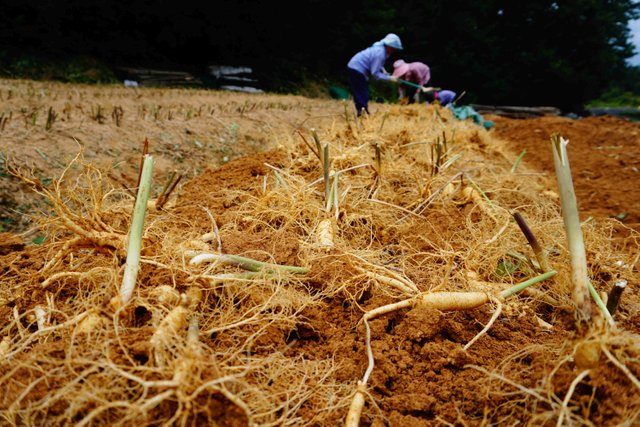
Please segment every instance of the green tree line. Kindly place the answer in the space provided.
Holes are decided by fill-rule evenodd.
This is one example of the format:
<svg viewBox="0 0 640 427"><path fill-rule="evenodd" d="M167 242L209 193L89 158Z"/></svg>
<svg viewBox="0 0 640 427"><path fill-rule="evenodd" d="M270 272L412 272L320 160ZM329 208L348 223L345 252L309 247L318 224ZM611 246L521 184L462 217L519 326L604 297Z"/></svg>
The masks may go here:
<svg viewBox="0 0 640 427"><path fill-rule="evenodd" d="M629 41L628 20L638 18L639 3L629 0L534 0L530 1L486 0L482 1L442 0L393 2L385 0L293 0L276 1L218 0L209 2L132 0L127 2L100 0L2 0L0 22L0 64L5 75L11 73L12 65L26 57L62 59L81 56L95 58L110 65L138 65L176 67L199 70L210 64L244 65L253 66L268 89L286 90L288 85L299 83L307 76L346 83L345 68L350 56L391 32L401 36L405 49L397 58L426 63L432 68L432 84L458 91L467 90L470 101L491 104L549 105L574 108L616 86L637 91L639 73L624 62L634 53Z"/></svg>

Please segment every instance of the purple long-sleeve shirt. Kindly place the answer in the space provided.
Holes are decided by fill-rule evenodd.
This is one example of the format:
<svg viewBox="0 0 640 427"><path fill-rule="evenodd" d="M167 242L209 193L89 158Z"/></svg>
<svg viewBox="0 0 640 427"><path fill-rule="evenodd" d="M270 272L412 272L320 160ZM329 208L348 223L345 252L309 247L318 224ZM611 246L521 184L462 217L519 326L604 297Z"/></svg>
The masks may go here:
<svg viewBox="0 0 640 427"><path fill-rule="evenodd" d="M382 44L378 45L374 44L374 45L363 50L354 55L348 63L348 67L359 72L364 75L367 80L372 76L380 80L390 80L390 75L386 74L383 67L385 62L388 57L385 47Z"/></svg>

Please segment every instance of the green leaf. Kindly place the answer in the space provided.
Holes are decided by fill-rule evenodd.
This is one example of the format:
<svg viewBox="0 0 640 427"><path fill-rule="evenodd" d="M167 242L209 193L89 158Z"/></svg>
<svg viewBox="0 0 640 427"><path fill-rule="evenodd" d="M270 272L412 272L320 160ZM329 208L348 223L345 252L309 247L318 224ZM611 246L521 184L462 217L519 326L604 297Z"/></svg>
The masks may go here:
<svg viewBox="0 0 640 427"><path fill-rule="evenodd" d="M501 277L510 276L521 267L519 262L513 262L509 260L502 259L498 264L496 270L496 274Z"/></svg>
<svg viewBox="0 0 640 427"><path fill-rule="evenodd" d="M621 212L617 214L616 217L619 221L625 221L623 220L627 217L627 213L625 212Z"/></svg>
<svg viewBox="0 0 640 427"><path fill-rule="evenodd" d="M39 235L33 239L32 242L33 243L38 245L43 244L46 239L46 237L41 235Z"/></svg>

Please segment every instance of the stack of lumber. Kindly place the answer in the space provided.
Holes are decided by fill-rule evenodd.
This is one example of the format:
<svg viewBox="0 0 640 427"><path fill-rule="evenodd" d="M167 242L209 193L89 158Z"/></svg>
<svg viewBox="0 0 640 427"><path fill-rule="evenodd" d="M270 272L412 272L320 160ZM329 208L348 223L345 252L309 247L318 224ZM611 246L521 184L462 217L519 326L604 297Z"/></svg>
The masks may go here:
<svg viewBox="0 0 640 427"><path fill-rule="evenodd" d="M127 75L127 78L138 82L140 86L164 86L168 87L183 86L202 86L203 84L199 78L195 77L187 72L181 71L155 70L142 68L121 67L117 70Z"/></svg>
<svg viewBox="0 0 640 427"><path fill-rule="evenodd" d="M471 106L480 114L490 114L513 118L529 118L547 116L557 116L561 114L560 108L542 106L536 107L512 106L502 106L484 105L472 104Z"/></svg>

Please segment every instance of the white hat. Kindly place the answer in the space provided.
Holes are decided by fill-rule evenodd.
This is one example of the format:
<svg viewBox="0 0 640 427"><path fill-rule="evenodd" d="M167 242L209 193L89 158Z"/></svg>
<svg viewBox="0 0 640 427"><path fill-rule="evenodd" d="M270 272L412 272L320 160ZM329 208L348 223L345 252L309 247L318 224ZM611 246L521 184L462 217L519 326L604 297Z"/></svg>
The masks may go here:
<svg viewBox="0 0 640 427"><path fill-rule="evenodd" d="M403 50L403 47L400 39L396 34L390 33L383 38L383 39L379 41L386 46L392 47L393 48L397 50Z"/></svg>

